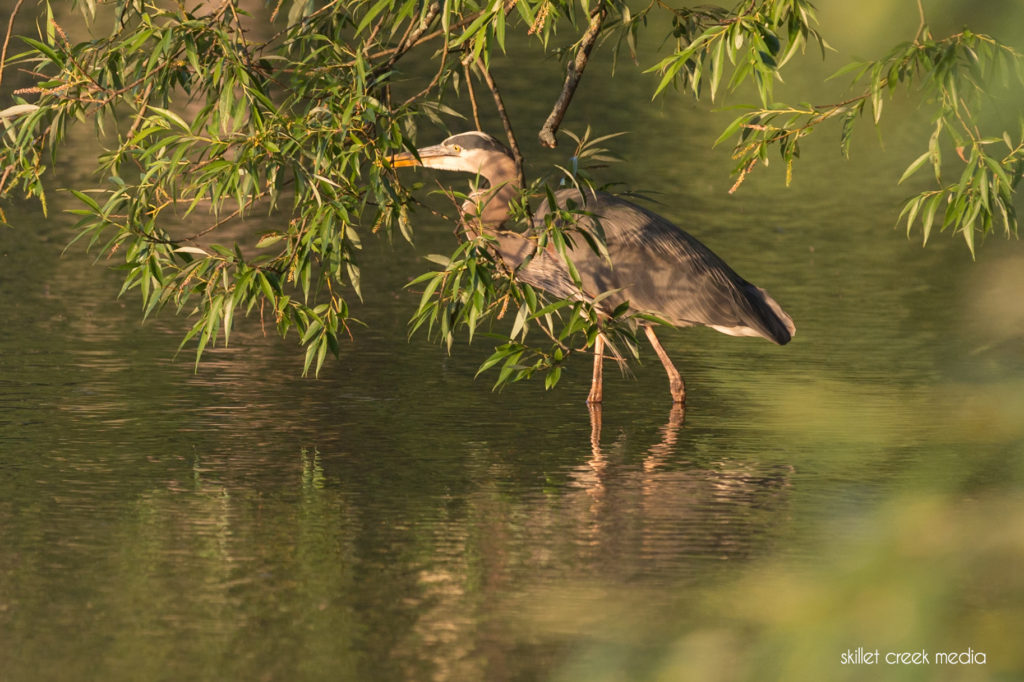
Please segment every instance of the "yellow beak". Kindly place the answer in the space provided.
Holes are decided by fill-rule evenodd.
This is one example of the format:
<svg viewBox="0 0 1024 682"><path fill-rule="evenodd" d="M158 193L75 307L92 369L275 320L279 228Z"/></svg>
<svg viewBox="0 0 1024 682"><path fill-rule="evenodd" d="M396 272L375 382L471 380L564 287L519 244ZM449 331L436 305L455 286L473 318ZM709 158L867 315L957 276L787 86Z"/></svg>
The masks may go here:
<svg viewBox="0 0 1024 682"><path fill-rule="evenodd" d="M419 166L423 164L415 155L409 152L404 152L399 154L393 155L388 158L389 165L394 168L398 168L412 166Z"/></svg>
<svg viewBox="0 0 1024 682"><path fill-rule="evenodd" d="M390 156L388 160L389 164L394 168L408 167L413 166L430 166L429 162L424 164L424 160L434 158L442 157L451 155L450 151L442 145L435 145L418 149L415 154L411 152L404 152Z"/></svg>

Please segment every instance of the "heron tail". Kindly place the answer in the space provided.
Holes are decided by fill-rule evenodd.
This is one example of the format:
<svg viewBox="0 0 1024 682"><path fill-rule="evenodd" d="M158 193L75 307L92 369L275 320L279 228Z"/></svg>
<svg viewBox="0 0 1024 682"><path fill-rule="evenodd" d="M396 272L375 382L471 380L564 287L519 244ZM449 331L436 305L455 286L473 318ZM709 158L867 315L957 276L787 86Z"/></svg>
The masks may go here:
<svg viewBox="0 0 1024 682"><path fill-rule="evenodd" d="M748 284L746 288L748 299L753 303L762 324L762 331L765 337L777 344L784 345L789 342L794 335L796 330L792 319L782 308L764 289Z"/></svg>

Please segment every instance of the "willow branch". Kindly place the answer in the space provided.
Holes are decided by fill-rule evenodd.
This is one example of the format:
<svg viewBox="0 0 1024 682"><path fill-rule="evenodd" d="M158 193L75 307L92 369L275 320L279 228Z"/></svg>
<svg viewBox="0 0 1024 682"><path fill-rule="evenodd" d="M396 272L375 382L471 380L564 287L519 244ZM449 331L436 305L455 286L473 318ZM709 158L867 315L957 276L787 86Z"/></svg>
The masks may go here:
<svg viewBox="0 0 1024 682"><path fill-rule="evenodd" d="M523 164L523 159L499 90L488 69L481 59L477 58L476 64L493 96L497 110L501 119L515 161L518 179L522 188L526 186Z"/></svg>
<svg viewBox="0 0 1024 682"><path fill-rule="evenodd" d="M555 134L563 119L588 62L590 53L595 43L606 15L606 10L603 6L591 15L590 23L581 40L575 59L569 62L565 81L560 95L539 133L540 142L551 149L557 146Z"/></svg>

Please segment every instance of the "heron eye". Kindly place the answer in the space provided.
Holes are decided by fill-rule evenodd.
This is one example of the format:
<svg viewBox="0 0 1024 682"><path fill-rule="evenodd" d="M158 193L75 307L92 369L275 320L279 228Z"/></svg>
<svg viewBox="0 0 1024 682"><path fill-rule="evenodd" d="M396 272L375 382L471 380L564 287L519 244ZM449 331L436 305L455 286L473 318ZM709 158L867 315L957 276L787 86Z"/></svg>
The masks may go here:
<svg viewBox="0 0 1024 682"><path fill-rule="evenodd" d="M452 146L454 152L459 153L462 151L462 148L458 145L457 144Z"/></svg>

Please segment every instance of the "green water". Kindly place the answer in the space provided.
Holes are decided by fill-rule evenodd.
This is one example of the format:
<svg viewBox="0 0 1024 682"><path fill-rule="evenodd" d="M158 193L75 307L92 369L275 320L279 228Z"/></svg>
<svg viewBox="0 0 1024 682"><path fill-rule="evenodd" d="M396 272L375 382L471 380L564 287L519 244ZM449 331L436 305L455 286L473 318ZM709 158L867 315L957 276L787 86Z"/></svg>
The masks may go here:
<svg viewBox="0 0 1024 682"><path fill-rule="evenodd" d="M76 246L61 254L74 229L55 191L48 219L31 204L5 206L11 226L0 234L0 681L46 680L1021 680L1024 674L1024 312L1024 249L1016 242L990 239L973 265L963 245L940 234L926 250L892 227L900 200L915 188L893 187L905 164L918 155L914 112L891 125L881 146L866 127L851 162L839 161L831 139L809 145L788 190L778 167L756 173L732 196L728 154L709 147L727 117L674 95L647 106L652 80L595 73L566 125L632 133L610 144L626 161L602 172L654 195L660 211L686 227L787 307L799 330L788 347L696 329L661 334L688 383L686 418L671 409L665 377L652 352L626 378L609 370L600 420L586 410L590 363L581 357L551 393L535 381L494 394L475 368L491 351L485 338L450 355L405 330L417 298L402 285L429 266L421 256L452 249L451 229L423 211L416 216L417 245L366 243L363 304L354 313L367 324L316 379L300 379L302 358L294 338L282 341L252 316L194 371L190 352L175 353L188 322L167 313L142 325L136 297L115 298L120 279ZM547 114L527 67L497 64L533 173L564 160L565 150L540 152L530 131ZM841 665L841 654L859 647L873 651L984 652L968 665ZM61 183L76 182L74 160L95 153L85 141L70 156ZM456 177L413 173L409 179L463 182Z"/></svg>

